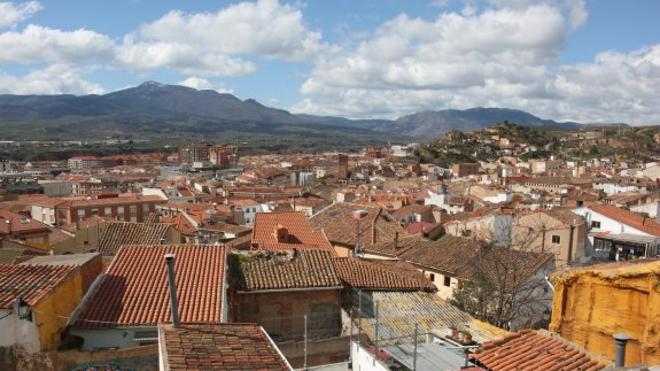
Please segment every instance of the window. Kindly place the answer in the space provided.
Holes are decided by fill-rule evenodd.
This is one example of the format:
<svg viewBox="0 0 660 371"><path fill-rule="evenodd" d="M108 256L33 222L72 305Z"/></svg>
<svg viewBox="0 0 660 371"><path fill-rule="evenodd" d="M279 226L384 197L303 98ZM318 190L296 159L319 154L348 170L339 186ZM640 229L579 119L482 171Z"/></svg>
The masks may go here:
<svg viewBox="0 0 660 371"><path fill-rule="evenodd" d="M145 216L149 215L150 211L150 207L149 204L145 203L142 205L143 215L144 216Z"/></svg>
<svg viewBox="0 0 660 371"><path fill-rule="evenodd" d="M444 276L444 286L449 287L451 282L451 277L447 276Z"/></svg>
<svg viewBox="0 0 660 371"><path fill-rule="evenodd" d="M435 280L435 275L434 273L430 273L429 275L429 279L434 282Z"/></svg>
<svg viewBox="0 0 660 371"><path fill-rule="evenodd" d="M83 209L77 209L77 215L79 220L84 219L85 215L85 210Z"/></svg>
<svg viewBox="0 0 660 371"><path fill-rule="evenodd" d="M129 207L130 215L133 216L137 215L137 207L136 205L132 205Z"/></svg>
<svg viewBox="0 0 660 371"><path fill-rule="evenodd" d="M104 216L111 216L112 214L112 208L110 207L105 207L104 212Z"/></svg>
<svg viewBox="0 0 660 371"><path fill-rule="evenodd" d="M592 221L591 223L591 227L594 228L600 229L601 225L600 221Z"/></svg>
<svg viewBox="0 0 660 371"><path fill-rule="evenodd" d="M99 214L99 209L97 208L92 208L91 211L91 215L96 216L100 215Z"/></svg>
<svg viewBox="0 0 660 371"><path fill-rule="evenodd" d="M560 237L561 236L556 235L552 235L552 243L557 244L559 244L561 240Z"/></svg>

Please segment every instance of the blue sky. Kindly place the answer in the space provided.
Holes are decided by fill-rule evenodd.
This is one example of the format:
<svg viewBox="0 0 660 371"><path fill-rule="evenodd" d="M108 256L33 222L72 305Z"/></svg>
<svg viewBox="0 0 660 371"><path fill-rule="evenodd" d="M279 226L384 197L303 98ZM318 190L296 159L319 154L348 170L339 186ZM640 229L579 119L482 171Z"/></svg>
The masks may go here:
<svg viewBox="0 0 660 371"><path fill-rule="evenodd" d="M582 121L624 121L639 125L660 122L659 101L655 93L660 85L660 1L580 0L446 0L408 1L378 0L292 1L262 0L258 2L221 1L117 0L111 2L58 0L34 2L0 2L0 92L24 94L103 93L135 85L147 80L214 89L297 112L345 115L351 117L394 117L420 110L482 106L500 106L523 109L544 117Z"/></svg>

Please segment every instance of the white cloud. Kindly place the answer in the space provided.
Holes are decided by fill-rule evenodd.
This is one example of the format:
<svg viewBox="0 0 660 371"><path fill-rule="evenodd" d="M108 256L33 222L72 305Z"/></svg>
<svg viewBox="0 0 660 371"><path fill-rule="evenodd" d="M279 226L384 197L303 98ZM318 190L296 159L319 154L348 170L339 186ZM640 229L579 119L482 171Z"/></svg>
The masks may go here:
<svg viewBox="0 0 660 371"><path fill-rule="evenodd" d="M478 10L475 14L448 12L431 21L400 15L382 24L370 38L349 50L318 63L300 89L305 97L291 108L294 112L362 117L394 117L422 110L483 106L520 108L545 117L563 120L650 123L660 122L660 60L660 44L626 54L611 52L600 53L590 64L562 65L558 61L570 32L585 22L588 16L583 1L575 1L572 7L567 7L567 2L511 0L496 0L495 9Z"/></svg>
<svg viewBox="0 0 660 371"><path fill-rule="evenodd" d="M234 55L251 54L288 60L302 60L315 57L328 47L321 42L321 34L310 30L304 25L302 11L294 6L280 3L276 0L260 0L256 2L241 2L212 13L186 14L180 11L172 11L155 21L141 27L138 35L145 40L160 42L191 45L196 48L202 48L205 52L226 55Z"/></svg>
<svg viewBox="0 0 660 371"><path fill-rule="evenodd" d="M0 29L14 26L18 23L28 18L43 8L40 3L36 1L30 1L28 2L16 5L10 2L0 2Z"/></svg>
<svg viewBox="0 0 660 371"><path fill-rule="evenodd" d="M23 94L101 94L105 90L98 84L87 81L81 75L87 72L75 67L63 64L54 64L41 69L32 71L20 77L0 72L0 93Z"/></svg>
<svg viewBox="0 0 660 371"><path fill-rule="evenodd" d="M199 90L214 90L220 93L233 93L233 89L227 88L221 85L217 85L213 83L206 79L194 76L191 76L177 83L180 85L190 87Z"/></svg>
<svg viewBox="0 0 660 371"><path fill-rule="evenodd" d="M71 31L63 31L44 27L37 25L29 25L21 31L8 31L0 34L0 62L26 63L39 62L80 63L90 59L111 57L114 50L114 42L108 37L93 31L82 29Z"/></svg>

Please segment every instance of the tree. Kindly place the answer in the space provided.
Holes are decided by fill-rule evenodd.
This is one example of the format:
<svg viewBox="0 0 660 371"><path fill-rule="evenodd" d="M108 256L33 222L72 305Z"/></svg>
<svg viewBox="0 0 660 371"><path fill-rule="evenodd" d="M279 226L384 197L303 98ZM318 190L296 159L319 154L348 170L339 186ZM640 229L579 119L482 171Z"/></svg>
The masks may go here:
<svg viewBox="0 0 660 371"><path fill-rule="evenodd" d="M464 274L466 278L455 292L452 300L453 304L477 318L502 328L514 330L525 327L546 327L549 320L549 310L552 298L545 277L553 268L553 256L537 249L533 244L539 235L531 232L522 238L514 238L505 245L492 242L485 244L470 261Z"/></svg>

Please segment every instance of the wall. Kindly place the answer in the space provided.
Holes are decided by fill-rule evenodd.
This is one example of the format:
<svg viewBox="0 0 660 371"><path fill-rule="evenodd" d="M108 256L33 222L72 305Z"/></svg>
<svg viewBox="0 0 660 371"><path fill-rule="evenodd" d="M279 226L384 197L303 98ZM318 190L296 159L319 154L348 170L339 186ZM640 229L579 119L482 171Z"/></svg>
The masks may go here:
<svg viewBox="0 0 660 371"><path fill-rule="evenodd" d="M82 350L88 351L111 348L129 348L140 344L134 339L137 332L152 332L156 337L157 329L155 325L150 327L128 327L122 328L113 327L92 329L72 328L68 331L72 335L83 337L84 342L82 346Z"/></svg>
<svg viewBox="0 0 660 371"><path fill-rule="evenodd" d="M37 304L33 308L33 321L39 328L39 335L41 346L41 351L48 351L57 349L60 343L60 335L67 322L68 318L81 301L84 294L83 288L81 271L78 270L68 278Z"/></svg>
<svg viewBox="0 0 660 371"><path fill-rule="evenodd" d="M587 269L570 272L554 278L555 291L553 301L552 319L549 329L594 353L604 355L610 359L614 359L614 343L612 335L619 332L627 334L632 339L627 343L626 356L626 365L644 364L649 365L660 364L660 289L658 285L660 274L660 261L649 263L623 266L630 268L619 272L613 269L605 272L600 272Z"/></svg>
<svg viewBox="0 0 660 371"><path fill-rule="evenodd" d="M34 322L23 320L19 320L18 317L12 314L7 316L10 312L9 310L0 310L0 330L0 348L8 348L17 345L23 347L24 351L31 354L39 351L40 347L39 342L39 332L37 327Z"/></svg>
<svg viewBox="0 0 660 371"><path fill-rule="evenodd" d="M349 336L342 337L337 337L308 341L307 346L307 365L312 366L336 363L342 362L348 359ZM304 341L286 341L284 342L279 342L277 346L293 368L302 368L304 364Z"/></svg>
<svg viewBox="0 0 660 371"><path fill-rule="evenodd" d="M229 316L232 322L251 322L260 324L275 341L291 339L302 339L304 331L304 315L308 314L308 334L310 338L317 337L330 337L339 335L341 328L340 299L340 289L335 290L318 290L263 293L232 293L228 301L231 305Z"/></svg>

